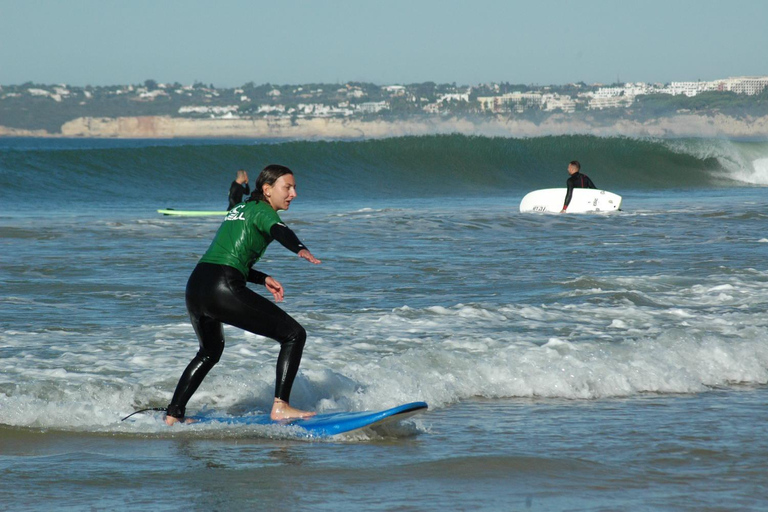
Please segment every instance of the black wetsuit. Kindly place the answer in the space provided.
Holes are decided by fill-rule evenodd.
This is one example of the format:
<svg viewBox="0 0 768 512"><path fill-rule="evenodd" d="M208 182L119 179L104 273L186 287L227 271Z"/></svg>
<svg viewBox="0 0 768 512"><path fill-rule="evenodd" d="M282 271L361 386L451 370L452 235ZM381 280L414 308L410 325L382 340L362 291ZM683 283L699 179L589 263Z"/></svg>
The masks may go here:
<svg viewBox="0 0 768 512"><path fill-rule="evenodd" d="M229 192L229 204L227 210L231 210L235 205L241 203L244 195L250 195L250 188L248 182L241 186L236 180L232 182Z"/></svg>
<svg viewBox="0 0 768 512"><path fill-rule="evenodd" d="M186 303L191 322L199 341L199 350L182 374L167 412L169 416L184 418L186 405L207 374L219 360L224 348L223 323L228 324L256 334L277 340L281 345L276 370L275 397L288 402L294 380L298 371L307 335L305 329L294 319L271 301L249 289L246 285L246 277L241 269L228 265L202 261L197 264L188 281L186 289ZM282 223L277 223L268 228L268 233L260 233L267 243L261 249L261 253L273 238L295 253L306 248L299 240L295 233ZM248 267L247 282L264 285L267 275ZM230 212L230 216L236 221L244 215L240 212L245 208L254 209L250 202ZM273 211L274 218L262 221L265 226L279 219ZM227 233L220 229L224 239L228 238ZM212 247L218 245L215 237ZM246 213L249 222L251 213Z"/></svg>
<svg viewBox="0 0 768 512"><path fill-rule="evenodd" d="M588 176L579 172L576 172L567 179L567 192L564 203L563 209L567 208L571 201L574 188L583 188L596 189L596 187Z"/></svg>

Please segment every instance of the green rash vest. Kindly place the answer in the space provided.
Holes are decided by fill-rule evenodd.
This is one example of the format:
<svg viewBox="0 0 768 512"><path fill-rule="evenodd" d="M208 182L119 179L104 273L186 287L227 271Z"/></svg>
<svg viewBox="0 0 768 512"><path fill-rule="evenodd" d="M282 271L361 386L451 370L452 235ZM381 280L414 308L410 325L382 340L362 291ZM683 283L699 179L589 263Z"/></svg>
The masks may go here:
<svg viewBox="0 0 768 512"><path fill-rule="evenodd" d="M209 248L199 261L201 263L212 263L230 266L240 271L247 279L251 266L261 258L267 247L273 240L270 234L271 228L282 221L273 207L262 201L237 204L227 215L217 232Z"/></svg>

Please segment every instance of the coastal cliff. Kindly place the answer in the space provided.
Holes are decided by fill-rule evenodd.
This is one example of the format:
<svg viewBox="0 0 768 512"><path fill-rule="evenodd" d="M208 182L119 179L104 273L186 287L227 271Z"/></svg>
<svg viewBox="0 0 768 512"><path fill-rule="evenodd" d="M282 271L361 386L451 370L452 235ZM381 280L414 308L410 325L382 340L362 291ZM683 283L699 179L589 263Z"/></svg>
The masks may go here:
<svg viewBox="0 0 768 512"><path fill-rule="evenodd" d="M374 120L370 121L328 118L299 119L294 121L287 119L197 119L160 116L119 117L115 118L95 117L81 117L63 124L60 133L50 133L43 130L24 130L0 126L0 136L92 138L208 138L317 139L380 138L402 136L456 133L468 135L511 137L533 137L550 135L587 134L603 136L658 137L768 137L768 117L746 118L739 119L722 115L704 115L682 114L647 121L617 119L610 122L596 121L592 118L576 118L566 115L553 115L538 123L524 119L478 118L473 119L459 118L410 119L394 121Z"/></svg>

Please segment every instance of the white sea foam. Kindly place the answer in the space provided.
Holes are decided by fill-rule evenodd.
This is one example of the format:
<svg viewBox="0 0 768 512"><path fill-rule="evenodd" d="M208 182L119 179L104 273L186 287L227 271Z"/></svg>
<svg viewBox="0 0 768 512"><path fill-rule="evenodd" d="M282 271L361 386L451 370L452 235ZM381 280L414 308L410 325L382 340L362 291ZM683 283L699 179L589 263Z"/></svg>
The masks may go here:
<svg viewBox="0 0 768 512"><path fill-rule="evenodd" d="M760 282L737 281L669 288L661 277L648 278L618 278L604 281L602 288L612 293L644 293L651 302L674 305L657 307L628 301L621 307L596 303L533 305L458 304L454 306L403 307L387 311L366 310L324 317L322 321L299 318L311 334L294 392L295 405L321 410L357 410L378 408L423 399L436 408L474 397L544 397L578 399L631 396L644 393L697 393L714 386L768 382L768 320L736 306L748 296L753 304L768 301ZM113 333L85 346L75 332L15 332L0 333L0 343L15 353L4 360L6 370L0 380L0 423L30 427L98 430L155 428L139 422L136 427L116 426L120 417L141 406L167 404L179 373L197 347L188 324L135 327L127 336L140 342L132 343ZM272 341L226 327L228 345L223 358L191 401L190 409L208 408L223 411L267 410L271 401L277 345Z"/></svg>
<svg viewBox="0 0 768 512"><path fill-rule="evenodd" d="M684 139L682 140L662 140L664 144L672 150L684 154L690 154L702 160L713 158L717 160L726 172L725 178L753 185L768 185L768 144L762 143L742 143L724 139Z"/></svg>
<svg viewBox="0 0 768 512"><path fill-rule="evenodd" d="M768 185L768 158L759 158L752 161L748 167L745 167L733 173L733 177L739 181L756 185Z"/></svg>

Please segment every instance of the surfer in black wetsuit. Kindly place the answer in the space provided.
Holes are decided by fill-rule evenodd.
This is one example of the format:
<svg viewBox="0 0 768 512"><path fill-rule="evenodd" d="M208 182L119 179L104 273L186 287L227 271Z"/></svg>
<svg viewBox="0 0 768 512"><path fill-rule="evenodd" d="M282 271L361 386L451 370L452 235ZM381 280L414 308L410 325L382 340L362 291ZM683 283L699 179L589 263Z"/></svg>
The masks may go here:
<svg viewBox="0 0 768 512"><path fill-rule="evenodd" d="M569 163L568 172L570 176L567 181L567 191L563 206L561 213L566 212L572 198L573 190L575 188L584 188L595 189L597 188L588 176L580 172L580 163L574 160Z"/></svg>
<svg viewBox="0 0 768 512"><path fill-rule="evenodd" d="M302 258L314 264L320 263L300 241L292 230L283 224L277 212L287 210L296 196L295 181L292 171L284 166L270 165L263 170L257 179L255 191L247 202L236 205L225 218L208 249L199 261L188 281L186 289L186 304L193 327L199 341L199 350L183 372L167 410L166 419L168 426L184 420L187 403L207 374L220 359L225 346L223 325L228 324L262 336L277 340L281 345L276 368L275 396L270 417L275 420L309 417L315 414L290 407L289 401L292 385L298 371L306 338L306 331L296 320L270 301L245 286L247 282L262 285L272 294L276 302L282 302L284 294L283 286L275 279L251 267L259 260L270 243L275 240Z"/></svg>
<svg viewBox="0 0 768 512"><path fill-rule="evenodd" d="M250 195L250 188L248 182L248 176L246 171L241 169L237 171L236 180L232 182L229 192L229 202L227 210L231 210L235 205L241 203L244 195Z"/></svg>

